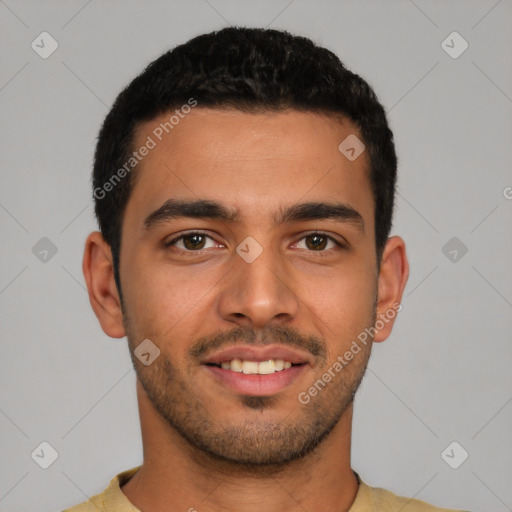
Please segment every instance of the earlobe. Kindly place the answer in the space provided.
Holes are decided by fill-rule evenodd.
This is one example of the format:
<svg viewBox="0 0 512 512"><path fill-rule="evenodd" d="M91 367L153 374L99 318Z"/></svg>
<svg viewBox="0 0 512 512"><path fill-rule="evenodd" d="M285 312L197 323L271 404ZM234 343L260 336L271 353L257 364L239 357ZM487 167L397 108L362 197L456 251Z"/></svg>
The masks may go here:
<svg viewBox="0 0 512 512"><path fill-rule="evenodd" d="M104 332L109 336L115 338L125 337L121 304L114 276L111 250L100 232L96 231L88 236L85 246L82 266L90 302Z"/></svg>
<svg viewBox="0 0 512 512"><path fill-rule="evenodd" d="M375 326L377 330L374 337L374 342L381 342L388 338L391 332L396 317L401 308L401 300L409 275L409 264L407 259L405 243L401 237L397 236L393 236L388 239L382 255L378 284L377 316Z"/></svg>

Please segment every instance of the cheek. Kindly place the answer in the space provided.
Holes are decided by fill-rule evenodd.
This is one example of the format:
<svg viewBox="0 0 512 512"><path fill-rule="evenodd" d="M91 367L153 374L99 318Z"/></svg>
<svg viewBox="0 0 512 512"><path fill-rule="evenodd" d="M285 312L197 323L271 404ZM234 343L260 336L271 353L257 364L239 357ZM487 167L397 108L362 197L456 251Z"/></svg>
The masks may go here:
<svg viewBox="0 0 512 512"><path fill-rule="evenodd" d="M312 317L315 321L319 330L325 337L333 351L339 352L355 338L359 333L372 324L373 320L372 316L377 283L374 275L365 271L364 269L351 266L325 276L322 280L317 281L316 286L311 286L304 290L304 304L314 313Z"/></svg>
<svg viewBox="0 0 512 512"><path fill-rule="evenodd" d="M149 337L153 336L157 338L182 334L187 325L191 322L197 323L197 312L201 311L206 307L213 307L213 302L215 298L215 286L218 280L212 272L208 273L190 272L190 269L171 268L163 262L156 262L142 256L127 259L126 270L123 286L123 293L130 322L138 334Z"/></svg>

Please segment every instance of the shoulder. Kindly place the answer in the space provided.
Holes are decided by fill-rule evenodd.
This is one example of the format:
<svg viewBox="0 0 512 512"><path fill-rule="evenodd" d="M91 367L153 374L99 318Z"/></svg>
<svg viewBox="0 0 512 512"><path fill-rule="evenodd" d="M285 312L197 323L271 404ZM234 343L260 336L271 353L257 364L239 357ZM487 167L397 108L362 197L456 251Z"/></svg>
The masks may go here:
<svg viewBox="0 0 512 512"><path fill-rule="evenodd" d="M105 492L92 497L87 501L67 509L63 510L63 512L99 512L97 511L105 512L104 503L104 496Z"/></svg>
<svg viewBox="0 0 512 512"><path fill-rule="evenodd" d="M399 496L385 489L376 487L371 487L360 480L360 485L358 493L354 502L349 512L372 511L389 512L464 512L451 509L441 508L433 505L421 500Z"/></svg>
<svg viewBox="0 0 512 512"><path fill-rule="evenodd" d="M91 497L85 502L79 504L67 509L62 512L140 512L130 503L128 499L121 490L121 486L129 480L138 470L141 466L126 470L116 475L110 482L107 488L101 493Z"/></svg>

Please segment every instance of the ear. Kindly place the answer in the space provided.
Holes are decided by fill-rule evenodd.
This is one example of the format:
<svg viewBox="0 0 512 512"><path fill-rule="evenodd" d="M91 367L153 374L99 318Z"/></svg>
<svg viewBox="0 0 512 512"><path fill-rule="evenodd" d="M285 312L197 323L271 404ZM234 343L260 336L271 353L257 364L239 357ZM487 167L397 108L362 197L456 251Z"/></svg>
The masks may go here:
<svg viewBox="0 0 512 512"><path fill-rule="evenodd" d="M112 255L110 247L106 242L100 232L96 231L90 234L86 241L82 267L88 291L90 303L97 317L104 332L109 336L115 338L125 337L121 304L114 276Z"/></svg>
<svg viewBox="0 0 512 512"><path fill-rule="evenodd" d="M377 330L374 337L374 342L381 342L387 339L391 332L396 316L401 309L401 300L409 275L409 264L407 258L405 244L404 240L398 236L393 236L388 239L383 252L380 267L378 283L377 316L375 326Z"/></svg>

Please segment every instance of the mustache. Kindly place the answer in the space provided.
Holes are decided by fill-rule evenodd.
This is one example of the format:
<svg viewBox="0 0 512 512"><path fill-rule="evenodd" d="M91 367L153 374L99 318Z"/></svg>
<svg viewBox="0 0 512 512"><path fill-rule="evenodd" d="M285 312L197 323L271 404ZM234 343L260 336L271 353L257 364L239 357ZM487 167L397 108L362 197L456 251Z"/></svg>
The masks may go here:
<svg viewBox="0 0 512 512"><path fill-rule="evenodd" d="M222 347L222 346L236 342L249 345L259 344L263 345L276 344L286 345L309 351L315 358L325 360L327 359L327 345L325 341L315 336L302 336L295 328L278 325L271 325L260 331L257 331L250 327L246 327L240 326L232 330L201 338L192 345L188 351L188 355L194 359L199 359L211 352Z"/></svg>

